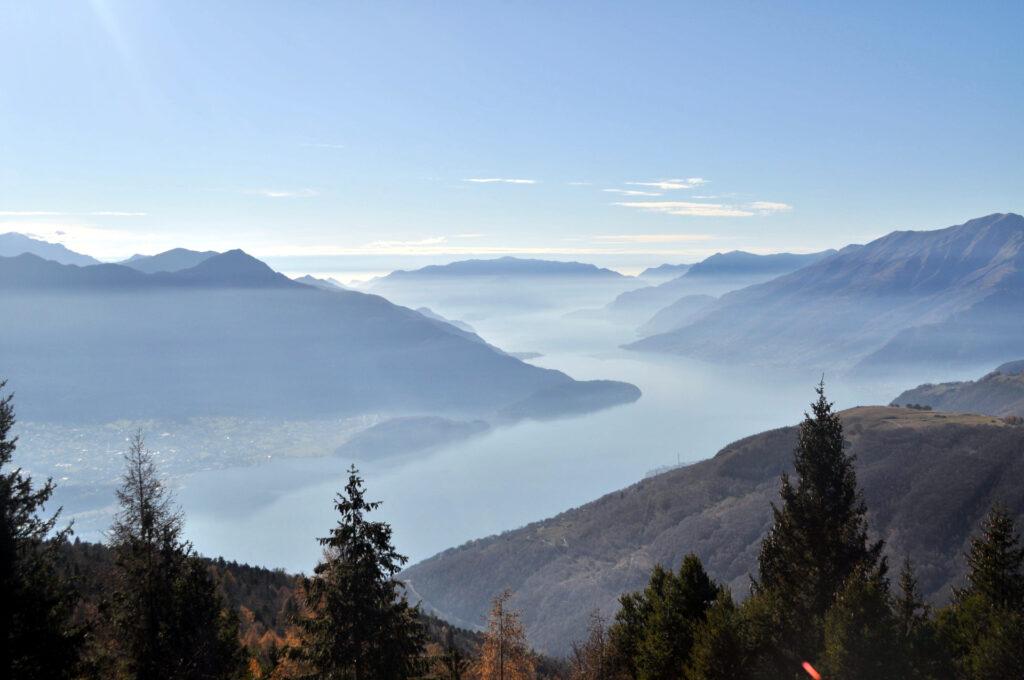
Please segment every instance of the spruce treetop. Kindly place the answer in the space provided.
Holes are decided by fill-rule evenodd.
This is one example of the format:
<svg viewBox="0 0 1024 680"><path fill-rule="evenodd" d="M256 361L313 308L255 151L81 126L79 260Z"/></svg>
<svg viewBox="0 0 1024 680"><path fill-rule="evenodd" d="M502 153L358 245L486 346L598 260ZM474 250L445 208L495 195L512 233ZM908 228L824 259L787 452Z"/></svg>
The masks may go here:
<svg viewBox="0 0 1024 680"><path fill-rule="evenodd" d="M983 522L981 535L972 538L970 550L966 556L968 569L967 588L955 590L955 599L962 600L971 595L980 596L992 606L1013 609L1024 609L1024 549L1020 544L1020 537L1015 528L1015 523L1006 506L999 502L991 510Z"/></svg>

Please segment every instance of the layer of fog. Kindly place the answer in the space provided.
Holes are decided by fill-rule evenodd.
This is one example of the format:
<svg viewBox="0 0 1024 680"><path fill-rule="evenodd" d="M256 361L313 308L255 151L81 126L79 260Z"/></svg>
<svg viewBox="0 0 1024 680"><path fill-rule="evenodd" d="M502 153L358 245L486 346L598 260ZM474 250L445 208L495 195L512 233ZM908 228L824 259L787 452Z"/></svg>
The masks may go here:
<svg viewBox="0 0 1024 680"><path fill-rule="evenodd" d="M566 371L576 379L605 378L634 382L645 393L640 402L576 418L523 423L416 457L359 464L371 497L385 502L378 516L392 523L398 548L415 561L468 540L515 528L589 501L634 482L656 468L703 459L740 437L798 421L813 396L813 387L823 376L813 371L769 371L713 365L685 359L639 354L616 348L632 334L632 329L564 318L560 312L476 317L474 325L485 339L508 349L537 351L544 355L533 363ZM258 467L217 471L186 477L179 495L188 516L188 535L202 552L255 563L309 571L321 553L314 538L324 535L336 518L330 501L343 485L349 460L334 457L304 461L277 461ZM842 408L867 403L886 403L907 386L929 379L967 376L906 375L863 382L826 375L830 397ZM456 318L469 310L441 306L440 312Z"/></svg>

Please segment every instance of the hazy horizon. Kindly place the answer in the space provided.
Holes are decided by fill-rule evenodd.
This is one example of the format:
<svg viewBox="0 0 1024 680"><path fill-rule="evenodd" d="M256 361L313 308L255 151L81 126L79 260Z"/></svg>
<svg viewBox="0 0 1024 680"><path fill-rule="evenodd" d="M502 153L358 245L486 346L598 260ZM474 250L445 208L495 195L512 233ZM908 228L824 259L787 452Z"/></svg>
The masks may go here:
<svg viewBox="0 0 1024 680"><path fill-rule="evenodd" d="M870 240L895 229L935 229L995 211L1020 210L1024 132L1016 121L1023 101L1015 28L1024 20L1019 3L953 6L857 4L822 12L809 6L575 3L527 6L493 2L432 6L321 5L132 3L109 0L59 4L48 0L0 7L0 145L0 230L35 234L107 261L180 247L220 250L238 247L272 261L339 256L432 263L509 254L590 261L628 271L652 264L696 261L717 251L806 252ZM384 270L390 266L327 267L325 271Z"/></svg>

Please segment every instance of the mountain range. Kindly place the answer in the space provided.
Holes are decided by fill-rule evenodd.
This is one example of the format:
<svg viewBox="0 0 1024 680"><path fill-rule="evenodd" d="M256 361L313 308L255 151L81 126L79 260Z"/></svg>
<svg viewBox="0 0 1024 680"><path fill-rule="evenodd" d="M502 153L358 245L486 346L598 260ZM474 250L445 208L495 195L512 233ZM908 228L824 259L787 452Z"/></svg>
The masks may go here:
<svg viewBox="0 0 1024 680"><path fill-rule="evenodd" d="M834 251L805 254L784 253L761 255L740 251L732 251L725 253L717 253L696 264L688 266L686 272L664 283L624 292L605 307L606 313L621 321L639 323L649 320L657 313L686 295L717 295L765 281L786 273L794 271L831 255Z"/></svg>
<svg viewBox="0 0 1024 680"><path fill-rule="evenodd" d="M671 264L667 263L658 266L645 269L640 273L639 278L646 279L665 279L676 278L686 273L692 265L690 264Z"/></svg>
<svg viewBox="0 0 1024 680"><path fill-rule="evenodd" d="M151 256L137 254L119 263L145 273L168 272L174 272L193 267L219 253L212 251L195 251L183 248L176 248Z"/></svg>
<svg viewBox="0 0 1024 680"><path fill-rule="evenodd" d="M303 284L331 291L349 289L336 280L330 277L324 278L320 278L309 275L303 275L292 279Z"/></svg>
<svg viewBox="0 0 1024 680"><path fill-rule="evenodd" d="M75 252L58 243L52 243L37 239L21 233L11 232L0 235L0 257L14 257L26 253L64 264L70 264L82 266L99 264L99 261L92 257Z"/></svg>
<svg viewBox="0 0 1024 680"><path fill-rule="evenodd" d="M579 382L558 371L539 368L520 361L460 329L372 295L350 291L327 291L295 282L238 249L207 257L191 268L148 274L120 264L63 265L28 254L0 259L0 312L7 321L0 342L1 371L18 393L19 413L24 419L65 421L187 417L196 415L297 416L423 413L507 419L508 408L521 410L535 396L546 407L576 412L592 403L639 398L635 387L601 381ZM558 404L552 404L552 390L558 390Z"/></svg>
<svg viewBox="0 0 1024 680"><path fill-rule="evenodd" d="M608 269L585 263L505 257L490 259L475 259L459 261L444 265L432 265L413 270L398 270L370 282L366 290L410 307L428 307L435 311L473 321L491 316L533 312L557 308L570 309L597 303L638 285L638 280Z"/></svg>
<svg viewBox="0 0 1024 680"><path fill-rule="evenodd" d="M945 411L978 413L1004 417L1009 416L1024 417L1024 360L1018 360L1001 365L976 381L964 381L935 384L925 384L903 392L892 401L893 405L911 405Z"/></svg>
<svg viewBox="0 0 1024 680"><path fill-rule="evenodd" d="M442 265L432 265L414 270L397 270L377 280L383 282L402 280L429 280L470 277L522 277L526 278L543 277L565 278L570 277L617 279L624 278L622 274L609 269L600 268L592 264L577 262L568 262L534 259L526 259L507 256L501 258L464 260Z"/></svg>
<svg viewBox="0 0 1024 680"><path fill-rule="evenodd" d="M657 475L546 520L447 550L402 572L426 608L455 623L470 626L482 620L493 596L507 588L515 593L510 605L520 609L533 646L553 654L568 654L572 640L584 639L590 611L598 608L606 617L614 614L620 594L644 587L654 564L676 567L687 552L697 553L713 577L728 584L736 597L746 597L761 541L772 520L770 503L778 500L781 472L789 471L798 429L794 426L765 432L731 443L712 458ZM945 414L892 407L860 407L840 413L867 504L872 535L885 538L887 554L894 565L908 555L913 559L923 594L932 601L944 601L962 576L968 537L994 501L1006 501L1014 515L1024 519L1024 428L987 416Z"/></svg>
<svg viewBox="0 0 1024 680"><path fill-rule="evenodd" d="M856 367L861 370L886 370L918 364L948 366L998 363L1024 354L1024 218L1013 213L991 215L943 229L930 231L897 231L864 245L853 245L792 273L727 294L689 325L630 344L630 349L681 354L716 361L808 365L825 368Z"/></svg>

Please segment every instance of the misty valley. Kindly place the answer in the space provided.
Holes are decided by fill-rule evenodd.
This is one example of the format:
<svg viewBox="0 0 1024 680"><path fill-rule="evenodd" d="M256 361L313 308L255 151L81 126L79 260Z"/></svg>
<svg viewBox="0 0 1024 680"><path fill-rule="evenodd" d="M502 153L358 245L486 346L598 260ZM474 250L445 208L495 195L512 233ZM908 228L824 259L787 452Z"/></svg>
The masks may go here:
<svg viewBox="0 0 1024 680"><path fill-rule="evenodd" d="M681 571L709 569L721 586L741 597L757 560L765 574L768 512L793 444L791 425L817 382L820 398L801 428L795 463L803 485L808 465L823 465L807 436L835 420L842 470L856 462L873 512L852 508L888 536L884 560L915 559L919 595L940 606L956 598L965 565L956 556L972 544L972 525L993 507L1019 514L1024 436L1023 332L1024 217L998 213L942 230L891 234L870 243L804 256L720 253L684 268L655 268L630 277L592 265L506 257L400 271L352 287L319 272L286 276L242 251L198 252L180 249L105 265L19 234L0 235L0 313L10 319L0 344L21 417L15 426L9 396L3 407L25 474L57 481L39 507L72 520L78 546L120 545L138 488L173 494L183 514L153 506L184 551L300 574L321 559L344 559L344 523L331 528L337 510L357 512L365 478L387 510L386 532L412 561L400 574L406 596L442 630L491 631L461 648L484 659L504 606L515 606L521 641L536 650L535 667L579 655L580 639L626 634L630 590L638 592L687 550ZM256 667L282 668L274 655L300 619L267 613L247 647ZM318 580L296 589L286 580L279 585L288 607L308 607ZM922 523L948 527L939 535L909 538ZM618 664L645 664L617 641ZM883 560L881 543L862 559ZM913 342L913 360L899 358Z"/></svg>
<svg viewBox="0 0 1024 680"><path fill-rule="evenodd" d="M504 2L174 2L166 0L0 0L0 680L1024 680L1024 98L1023 3Z"/></svg>

